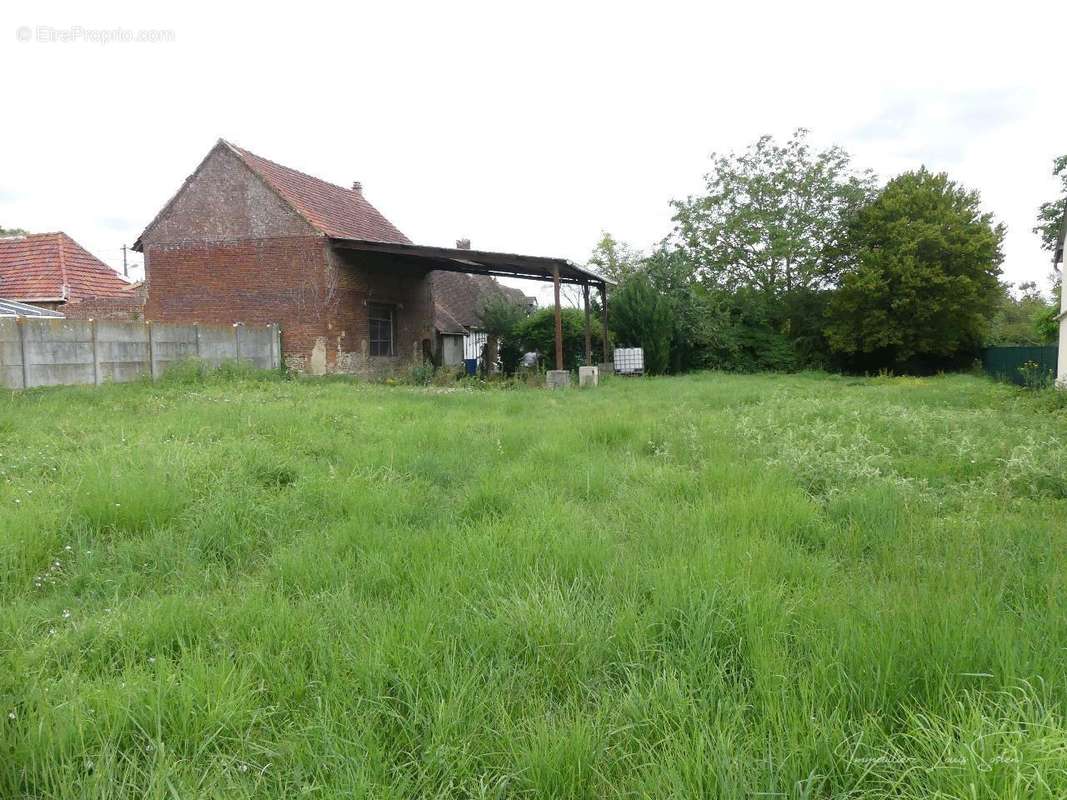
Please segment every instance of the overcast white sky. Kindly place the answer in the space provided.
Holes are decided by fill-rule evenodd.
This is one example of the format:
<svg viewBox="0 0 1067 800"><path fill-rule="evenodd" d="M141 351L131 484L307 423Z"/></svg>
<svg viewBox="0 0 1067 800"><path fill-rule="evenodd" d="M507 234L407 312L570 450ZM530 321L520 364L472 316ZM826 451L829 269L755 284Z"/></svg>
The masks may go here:
<svg viewBox="0 0 1067 800"><path fill-rule="evenodd" d="M1008 226L1005 271L1010 280L1046 280L1050 262L1030 231L1038 204L1057 195L1050 161L1067 150L1067 3L991 2L698 3L461 2L321 4L305 0L271 9L268 3L233 9L224 3L4 3L0 10L0 69L6 94L0 137L0 226L66 231L104 261L120 268L122 243L131 243L220 136L281 163L346 186L359 178L369 199L417 243L447 245L468 236L477 248L586 259L602 229L645 249L671 230L669 201L699 189L710 152L741 149L765 132L784 137L797 126L809 127L817 144L840 144L882 178L923 163L981 191L986 207ZM89 42L94 29L172 31L173 42ZM82 30L78 42L37 41L40 26Z"/></svg>

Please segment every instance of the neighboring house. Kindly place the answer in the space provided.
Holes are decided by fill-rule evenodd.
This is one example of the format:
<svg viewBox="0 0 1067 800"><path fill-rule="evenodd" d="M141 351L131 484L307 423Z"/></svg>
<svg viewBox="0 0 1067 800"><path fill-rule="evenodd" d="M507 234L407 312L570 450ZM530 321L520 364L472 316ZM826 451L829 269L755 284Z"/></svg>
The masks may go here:
<svg viewBox="0 0 1067 800"><path fill-rule="evenodd" d="M1067 240L1067 210L1066 208L1053 260L1054 269L1060 270L1061 278L1061 312L1059 316L1059 331L1057 383L1059 388L1067 390L1067 287L1063 268L1065 240Z"/></svg>
<svg viewBox="0 0 1067 800"><path fill-rule="evenodd" d="M135 243L134 249L143 252L147 289L146 320L182 323L279 323L282 334L282 349L288 367L318 375L328 372L382 373L446 350L449 359L455 359L455 345L437 340L468 335L469 325L447 302L434 302L434 272L480 272L479 277L494 283L488 274L504 274L574 283L603 280L566 260L416 246L366 199L358 182L347 189L275 163L220 139Z"/></svg>
<svg viewBox="0 0 1067 800"><path fill-rule="evenodd" d="M481 326L480 313L486 302L495 296L502 296L525 307L536 306L536 300L525 295L521 290L503 285L493 278L483 275L439 271L431 274L431 288L435 303L435 326L437 338L438 363L447 366L460 365L466 359L480 359L487 335ZM469 242L462 241L457 243L460 249L469 249Z"/></svg>
<svg viewBox="0 0 1067 800"><path fill-rule="evenodd" d="M76 312L79 304L88 300L125 302L134 297L135 287L64 233L56 232L0 238L0 297L49 310L62 311L65 316L83 316Z"/></svg>

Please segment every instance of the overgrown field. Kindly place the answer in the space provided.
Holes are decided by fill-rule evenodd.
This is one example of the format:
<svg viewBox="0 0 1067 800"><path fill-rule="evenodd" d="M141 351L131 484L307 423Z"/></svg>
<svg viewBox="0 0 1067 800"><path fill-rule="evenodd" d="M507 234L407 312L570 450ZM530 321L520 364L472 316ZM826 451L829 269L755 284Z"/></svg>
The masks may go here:
<svg viewBox="0 0 1067 800"><path fill-rule="evenodd" d="M1067 412L1019 390L963 376L921 380L711 375L612 382L595 391L453 391L245 377L0 394L0 798L392 797L869 797L1064 798L1067 784Z"/></svg>

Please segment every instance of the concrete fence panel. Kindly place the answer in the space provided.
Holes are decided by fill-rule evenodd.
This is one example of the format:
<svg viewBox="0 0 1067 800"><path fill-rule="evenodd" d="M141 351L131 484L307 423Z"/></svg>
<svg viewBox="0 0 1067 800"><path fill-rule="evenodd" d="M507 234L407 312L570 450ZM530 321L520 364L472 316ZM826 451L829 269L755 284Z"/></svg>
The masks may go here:
<svg viewBox="0 0 1067 800"><path fill-rule="evenodd" d="M20 324L22 331L26 388L67 384L95 383L95 368L93 323L89 321L49 318L22 318Z"/></svg>
<svg viewBox="0 0 1067 800"><path fill-rule="evenodd" d="M24 387L23 376L22 343L18 321L13 317L0 318L0 387L11 389L20 389Z"/></svg>
<svg viewBox="0 0 1067 800"><path fill-rule="evenodd" d="M157 377L163 373L168 365L198 356L197 331L197 326L189 325L151 324L149 332L151 336L152 352L155 364L153 375Z"/></svg>
<svg viewBox="0 0 1067 800"><path fill-rule="evenodd" d="M274 327L267 327L255 328L242 326L236 329L239 337L239 357L241 361L247 361L262 369L269 369L276 363L273 355L274 339Z"/></svg>
<svg viewBox="0 0 1067 800"><path fill-rule="evenodd" d="M100 320L6 318L0 318L0 388L16 389L63 384L96 384L131 381L146 376L157 378L171 365L184 359L199 358L212 367L227 361L242 360L264 369L279 368L281 363L280 330L277 326L242 326L180 325Z"/></svg>
<svg viewBox="0 0 1067 800"><path fill-rule="evenodd" d="M211 366L217 366L226 361L232 361L238 359L237 338L237 326L231 326L199 325L199 358Z"/></svg>
<svg viewBox="0 0 1067 800"><path fill-rule="evenodd" d="M147 326L140 322L96 321L96 338L98 369L97 383L116 382L126 382L150 375L149 338Z"/></svg>

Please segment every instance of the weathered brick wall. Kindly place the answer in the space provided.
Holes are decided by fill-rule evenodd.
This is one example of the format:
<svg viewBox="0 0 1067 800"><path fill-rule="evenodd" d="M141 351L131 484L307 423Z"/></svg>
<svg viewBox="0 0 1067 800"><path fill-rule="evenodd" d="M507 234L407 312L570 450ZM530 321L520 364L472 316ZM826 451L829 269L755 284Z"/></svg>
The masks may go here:
<svg viewBox="0 0 1067 800"><path fill-rule="evenodd" d="M282 330L282 348L287 367L311 373L342 372L372 376L402 369L421 357L422 339L433 340L429 281L427 275L378 257L337 255L322 236L158 245L145 249L145 261L152 278L144 318L159 322L279 324ZM367 302L380 302L396 306L397 346L395 357L369 357Z"/></svg>
<svg viewBox="0 0 1067 800"><path fill-rule="evenodd" d="M427 272L417 271L388 257L331 249L329 259L338 276L337 299L329 319L330 345L336 352L330 357L338 371L360 374L381 374L421 362L423 341L433 342L431 286ZM392 358L369 356L369 328L368 303L383 303L394 307L396 324L396 355Z"/></svg>
<svg viewBox="0 0 1067 800"><path fill-rule="evenodd" d="M20 300L23 304L28 305L46 310L63 312L64 302L44 302Z"/></svg>
<svg viewBox="0 0 1067 800"><path fill-rule="evenodd" d="M152 224L141 240L144 245L167 244L185 241L229 241L241 239L317 235L316 231L304 219L285 203L230 150L218 144L205 159L203 163Z"/></svg>
<svg viewBox="0 0 1067 800"><path fill-rule="evenodd" d="M143 285L130 291L127 297L91 297L65 304L61 310L67 318L127 321L135 321L144 319L144 308L146 300L146 293Z"/></svg>
<svg viewBox="0 0 1067 800"><path fill-rule="evenodd" d="M151 321L183 323L214 323L279 324L282 329L282 354L309 356L320 338L326 337L325 320L315 313L306 288L313 276L326 272L325 241L321 236L159 245L145 248L146 269L152 277L144 315Z"/></svg>

